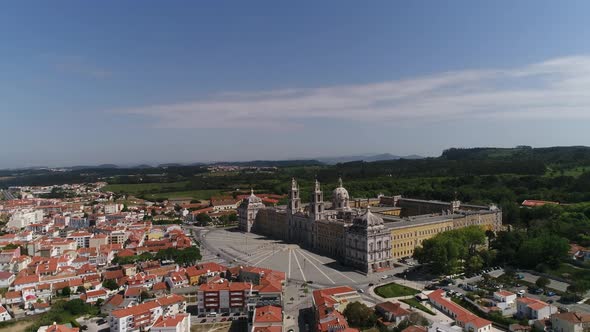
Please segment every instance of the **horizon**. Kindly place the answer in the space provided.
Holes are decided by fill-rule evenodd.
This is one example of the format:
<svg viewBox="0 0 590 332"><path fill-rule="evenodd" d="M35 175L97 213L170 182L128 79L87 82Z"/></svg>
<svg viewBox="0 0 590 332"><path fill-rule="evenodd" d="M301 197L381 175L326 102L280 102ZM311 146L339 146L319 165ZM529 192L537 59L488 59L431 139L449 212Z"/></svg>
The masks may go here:
<svg viewBox="0 0 590 332"><path fill-rule="evenodd" d="M449 4L421 2L399 3L380 1L363 6L350 1L306 2L278 5L272 1L252 4L221 1L213 4L145 1L141 7L109 0L86 5L71 0L37 4L17 3L0 5L0 18L11 35L0 48L5 60L0 65L0 97L4 103L0 125L4 138L0 154L0 169L71 165L192 163L210 161L290 160L384 153L433 157L450 147L488 146L493 147L587 145L590 139L585 126L590 117L590 46L586 41L590 31L585 13L590 9L590 3L575 0L566 6L546 1L496 2L484 4L461 1Z"/></svg>
<svg viewBox="0 0 590 332"><path fill-rule="evenodd" d="M285 161L316 161L328 165L332 164L325 161L342 158L363 157L373 157L383 155L390 155L397 158L393 159L383 159L367 161L369 162L392 160L407 159L408 156L412 159L440 158L445 150L452 149L515 149L521 147L529 147L533 149L563 148L574 147L581 147L590 148L590 146L582 145L558 146L540 146L518 145L504 147L498 146L484 146L462 147L449 147L442 150L439 154L427 156L415 154L401 155L389 152L373 153L363 153L335 156L337 155L309 157L295 157L287 159L255 159L233 160L214 160L192 161L167 161L158 163L149 161L125 163L107 162L96 164L81 164L59 165L37 165L7 168L0 168L0 171L11 170L49 168L53 168L58 169L63 168L88 167L90 168L108 165L112 165L118 168L134 168L140 166L148 166L152 168L156 168L168 165L190 166L198 164L206 165L221 164L242 163L264 161L270 162ZM362 161L366 161L362 159L352 159L341 162Z"/></svg>

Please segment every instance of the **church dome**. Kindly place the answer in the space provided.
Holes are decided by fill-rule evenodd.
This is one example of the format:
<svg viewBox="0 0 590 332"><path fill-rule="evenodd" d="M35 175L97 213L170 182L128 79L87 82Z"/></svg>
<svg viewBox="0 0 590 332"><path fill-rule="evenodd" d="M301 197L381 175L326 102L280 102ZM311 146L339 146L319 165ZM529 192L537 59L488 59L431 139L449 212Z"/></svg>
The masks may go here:
<svg viewBox="0 0 590 332"><path fill-rule="evenodd" d="M348 192L345 188L341 187L338 187L333 190L332 197L333 197L340 200L345 199L349 200L349 196Z"/></svg>
<svg viewBox="0 0 590 332"><path fill-rule="evenodd" d="M345 209L349 209L349 200L350 198L347 190L343 187L341 178L339 178L338 187L336 187L332 193L332 208L335 209L340 210Z"/></svg>

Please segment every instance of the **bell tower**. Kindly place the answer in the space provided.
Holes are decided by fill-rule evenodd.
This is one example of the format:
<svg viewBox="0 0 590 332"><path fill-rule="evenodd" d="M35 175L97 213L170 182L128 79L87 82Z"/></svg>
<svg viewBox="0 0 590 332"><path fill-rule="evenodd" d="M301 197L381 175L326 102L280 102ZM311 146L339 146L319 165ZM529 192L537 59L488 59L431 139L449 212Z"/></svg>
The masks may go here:
<svg viewBox="0 0 590 332"><path fill-rule="evenodd" d="M291 187L289 194L288 210L289 210L291 214L294 214L300 211L301 207L301 205L299 193L300 193L298 184L294 178L292 178Z"/></svg>
<svg viewBox="0 0 590 332"><path fill-rule="evenodd" d="M323 214L324 210L323 193L321 190L319 181L316 179L315 181L314 190L312 193L310 201L310 215L314 221L320 220Z"/></svg>

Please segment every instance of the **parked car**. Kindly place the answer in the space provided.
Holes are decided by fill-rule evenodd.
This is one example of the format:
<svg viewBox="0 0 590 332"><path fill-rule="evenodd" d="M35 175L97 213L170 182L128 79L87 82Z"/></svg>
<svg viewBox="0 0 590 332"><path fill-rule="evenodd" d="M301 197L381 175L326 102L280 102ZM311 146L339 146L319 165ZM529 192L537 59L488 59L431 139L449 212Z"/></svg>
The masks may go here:
<svg viewBox="0 0 590 332"><path fill-rule="evenodd" d="M551 291L547 291L546 294L548 296L554 296L557 294L555 292Z"/></svg>

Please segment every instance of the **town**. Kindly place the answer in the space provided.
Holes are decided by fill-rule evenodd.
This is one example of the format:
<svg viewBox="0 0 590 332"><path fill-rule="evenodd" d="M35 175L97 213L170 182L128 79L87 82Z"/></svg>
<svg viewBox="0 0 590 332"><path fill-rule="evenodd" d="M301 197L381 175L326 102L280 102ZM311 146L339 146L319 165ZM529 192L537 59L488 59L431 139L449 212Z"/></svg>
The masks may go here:
<svg viewBox="0 0 590 332"><path fill-rule="evenodd" d="M575 289L566 281L529 270L515 270L508 266L493 266L488 262L463 261L459 269L435 270L443 258L429 257L429 243L450 234L454 237L470 237L471 255L488 247L493 238L507 229L502 223L502 210L495 205L478 205L382 195L374 198L353 198L340 178L328 201L324 203L321 185L316 179L308 203L302 203L297 179L292 179L288 195L256 193L216 197L199 201L183 198L154 202L105 190L107 183L67 184L41 187L19 186L2 190L0 217L4 225L0 241L0 282L1 292L0 324L23 324L35 331L185 332L221 328L245 331L319 331L324 332L374 329L400 332L451 331L481 332L500 331L587 331L590 325L590 305L584 303L587 289ZM571 246L571 259L589 259L590 251L580 246ZM523 202L522 209L558 203L528 200ZM563 301L573 292L581 295L577 301Z"/></svg>

